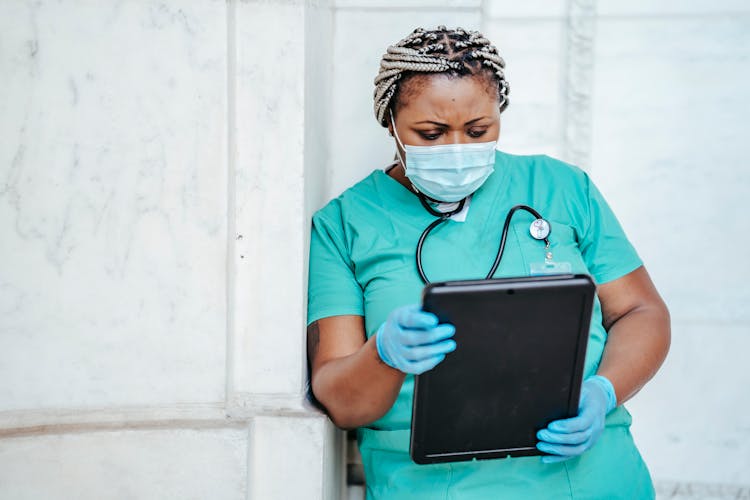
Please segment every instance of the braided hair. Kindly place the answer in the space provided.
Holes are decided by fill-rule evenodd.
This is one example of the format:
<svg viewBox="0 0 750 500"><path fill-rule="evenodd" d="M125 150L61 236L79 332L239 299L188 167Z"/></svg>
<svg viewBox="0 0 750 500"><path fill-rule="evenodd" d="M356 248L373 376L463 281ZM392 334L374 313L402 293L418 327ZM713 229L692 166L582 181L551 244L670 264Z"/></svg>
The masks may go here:
<svg viewBox="0 0 750 500"><path fill-rule="evenodd" d="M428 31L418 27L408 36L387 49L381 60L379 74L375 77L374 110L376 118L383 127L388 127L388 112L390 108L395 114L395 106L399 101L399 90L409 78L419 74L439 73L458 77L468 75L486 74L497 86L500 112L504 111L508 104L509 85L504 76L505 61L499 56L497 49L480 32L461 29L449 30L444 26L438 26L437 29Z"/></svg>

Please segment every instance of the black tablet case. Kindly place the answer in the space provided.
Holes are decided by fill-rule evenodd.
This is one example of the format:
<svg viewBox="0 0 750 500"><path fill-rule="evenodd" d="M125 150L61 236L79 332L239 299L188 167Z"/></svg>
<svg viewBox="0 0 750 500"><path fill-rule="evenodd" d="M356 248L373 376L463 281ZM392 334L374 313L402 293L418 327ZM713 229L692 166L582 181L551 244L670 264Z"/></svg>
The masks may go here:
<svg viewBox="0 0 750 500"><path fill-rule="evenodd" d="M410 451L413 461L421 464L544 454L536 449L536 432L553 420L576 416L595 290L595 285L588 275L565 275L435 283L426 286L423 292L423 309L436 314L441 321L455 324L457 349L435 368L415 377Z"/></svg>

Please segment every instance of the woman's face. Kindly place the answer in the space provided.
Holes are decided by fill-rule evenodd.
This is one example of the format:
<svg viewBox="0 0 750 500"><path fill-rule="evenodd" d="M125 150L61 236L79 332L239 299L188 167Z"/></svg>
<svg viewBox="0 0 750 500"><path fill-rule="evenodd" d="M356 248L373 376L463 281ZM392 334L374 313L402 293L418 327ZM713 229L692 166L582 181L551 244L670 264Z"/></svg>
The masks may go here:
<svg viewBox="0 0 750 500"><path fill-rule="evenodd" d="M408 80L401 90L397 110L394 118L397 133L403 144L421 146L463 143L490 142L498 140L500 129L500 115L496 91L488 80L481 76L452 77L437 75L419 75ZM392 124L389 129L393 135Z"/></svg>

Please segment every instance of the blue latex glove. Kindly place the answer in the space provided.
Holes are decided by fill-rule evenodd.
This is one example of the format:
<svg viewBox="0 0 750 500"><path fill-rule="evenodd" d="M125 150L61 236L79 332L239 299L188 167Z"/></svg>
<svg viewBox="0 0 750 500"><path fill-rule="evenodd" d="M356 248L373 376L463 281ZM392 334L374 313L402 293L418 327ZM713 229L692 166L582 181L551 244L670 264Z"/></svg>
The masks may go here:
<svg viewBox="0 0 750 500"><path fill-rule="evenodd" d="M616 397L614 389L610 381L603 376L595 375L585 380L582 385L578 416L572 418L557 420L550 423L546 429L540 430L537 434L538 439L537 448L541 451L552 454L541 458L544 463L553 463L563 461L580 455L593 446L598 439L604 428L606 415L616 407Z"/></svg>
<svg viewBox="0 0 750 500"><path fill-rule="evenodd" d="M444 359L446 354L455 350L457 344L451 338L455 332L454 326L449 324L438 324L438 318L433 314L422 311L418 305L402 306L393 310L376 334L376 343L378 354L386 364L407 374L420 374L433 368Z"/></svg>

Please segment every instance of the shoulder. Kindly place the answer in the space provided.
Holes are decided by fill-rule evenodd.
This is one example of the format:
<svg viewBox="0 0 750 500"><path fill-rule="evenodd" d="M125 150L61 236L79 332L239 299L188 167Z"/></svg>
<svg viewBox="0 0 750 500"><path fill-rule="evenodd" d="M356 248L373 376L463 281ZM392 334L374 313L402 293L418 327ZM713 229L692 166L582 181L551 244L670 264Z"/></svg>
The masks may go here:
<svg viewBox="0 0 750 500"><path fill-rule="evenodd" d="M574 165L546 155L512 155L503 152L498 159L503 161L498 168L506 168L508 172L507 188L518 200L522 200L542 213L548 218L572 226L580 234L585 233L588 226L592 185L588 175L581 169Z"/></svg>
<svg viewBox="0 0 750 500"><path fill-rule="evenodd" d="M580 211L584 209L590 193L591 181L587 173L576 166L546 155L513 155L499 151L499 156L496 163L496 168L507 169L509 182L512 189L525 193L536 202L544 205L565 207L574 211Z"/></svg>
<svg viewBox="0 0 750 500"><path fill-rule="evenodd" d="M576 166L544 154L530 155L518 155L497 151L496 154L496 164L505 166L516 175L525 176L531 178L535 178L539 176L547 176L548 179L552 179L574 183L584 183L588 182L587 175L583 170Z"/></svg>
<svg viewBox="0 0 750 500"><path fill-rule="evenodd" d="M364 205L370 202L379 191L379 184L383 181L379 178L386 173L376 170L360 181L347 189L320 209L313 214L313 224L320 224L342 226L344 220L349 218L352 214L362 211Z"/></svg>

